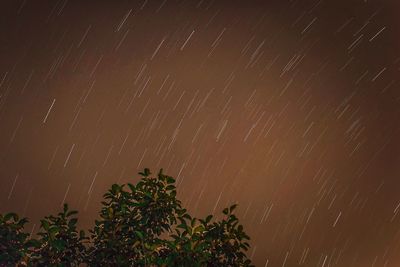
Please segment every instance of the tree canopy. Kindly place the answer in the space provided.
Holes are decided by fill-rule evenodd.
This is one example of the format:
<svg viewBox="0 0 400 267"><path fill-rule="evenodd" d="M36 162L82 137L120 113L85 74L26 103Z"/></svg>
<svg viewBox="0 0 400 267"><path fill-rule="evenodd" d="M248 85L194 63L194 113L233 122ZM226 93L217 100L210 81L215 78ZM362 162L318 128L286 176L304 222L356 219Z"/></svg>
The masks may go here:
<svg viewBox="0 0 400 267"><path fill-rule="evenodd" d="M214 221L212 214L203 219L192 217L177 198L174 178L164 174L161 169L156 177L152 177L149 168L138 174L143 177L136 185L130 184L113 184L109 190L105 193L98 219L87 233L83 230L77 231L77 211L69 210L68 205L64 204L63 210L55 216L51 215L41 220L40 229L35 238L24 232L24 226L28 221L14 213L0 214L0 266L76 266L80 265L95 266L212 266L253 266L245 253L249 248L249 237L245 232L234 212L236 205L223 209L223 219Z"/></svg>

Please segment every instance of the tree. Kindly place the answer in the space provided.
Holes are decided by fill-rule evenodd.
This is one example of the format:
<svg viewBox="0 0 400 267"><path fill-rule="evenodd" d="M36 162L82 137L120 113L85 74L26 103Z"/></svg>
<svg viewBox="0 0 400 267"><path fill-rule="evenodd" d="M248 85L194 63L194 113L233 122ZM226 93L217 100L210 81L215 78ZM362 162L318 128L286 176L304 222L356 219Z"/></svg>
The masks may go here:
<svg viewBox="0 0 400 267"><path fill-rule="evenodd" d="M24 260L28 254L28 250L30 246L28 242L28 238L29 234L23 232L24 225L28 222L26 218L20 219L18 215L14 213L9 213L4 215L0 214L0 262L1 266L10 266L15 265Z"/></svg>
<svg viewBox="0 0 400 267"><path fill-rule="evenodd" d="M213 221L213 216L209 215L204 220L191 217L176 196L175 180L170 176L162 174L162 168L156 177L152 177L149 168L139 173L143 177L136 185L130 184L113 184L104 196L99 218L95 222L94 228L89 230L89 236L82 230L78 232L77 227L77 211L70 211L65 203L63 211L56 216L49 215L42 220L38 239L30 239L23 229L27 221L25 218L21 219L15 214L0 215L0 266L5 266L23 264L30 266L77 266L81 264L92 266L225 266L252 266L246 255L249 237L245 232L234 212L236 205L223 209L224 218L219 221Z"/></svg>
<svg viewBox="0 0 400 267"><path fill-rule="evenodd" d="M63 211L56 216L50 215L41 220L41 231L38 233L39 239L32 243L34 249L33 250L30 255L30 261L31 265L40 266L77 266L80 264L85 262L86 252L86 248L84 244L87 239L83 230L78 233L76 226L78 219L73 217L73 215L77 214L77 211L69 211L67 204L64 204Z"/></svg>

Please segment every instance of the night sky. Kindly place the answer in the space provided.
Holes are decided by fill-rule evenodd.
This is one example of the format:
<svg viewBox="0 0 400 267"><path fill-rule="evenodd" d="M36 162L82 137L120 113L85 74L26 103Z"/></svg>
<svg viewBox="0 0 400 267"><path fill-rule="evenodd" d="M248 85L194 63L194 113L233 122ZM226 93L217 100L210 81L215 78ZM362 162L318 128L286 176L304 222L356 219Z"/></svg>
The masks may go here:
<svg viewBox="0 0 400 267"><path fill-rule="evenodd" d="M240 1L206 0L82 1L2 0L0 4L0 212L15 211L30 218L27 231L37 231L39 218L58 211L65 201L80 212L81 227L88 228L96 218L102 195L112 183L137 182L137 172L148 166L155 174L160 168L177 179L179 197L195 216L220 213L223 208L233 203L239 203L238 215L252 239L249 254L256 266L354 266L400 266L400 4L390 0L310 0Z"/></svg>

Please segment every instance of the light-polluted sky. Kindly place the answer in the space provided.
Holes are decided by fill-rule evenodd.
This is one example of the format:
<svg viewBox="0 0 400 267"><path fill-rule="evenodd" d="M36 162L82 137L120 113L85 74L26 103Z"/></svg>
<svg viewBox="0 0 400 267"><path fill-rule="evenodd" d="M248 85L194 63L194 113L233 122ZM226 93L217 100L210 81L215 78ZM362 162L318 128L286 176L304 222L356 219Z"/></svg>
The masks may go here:
<svg viewBox="0 0 400 267"><path fill-rule="evenodd" d="M136 182L139 178L137 172L148 166L155 174L160 168L177 179L179 196L194 215L220 214L222 209L232 203L239 203L238 215L252 239L249 254L256 266L354 266L400 266L400 119L399 71L400 67L400 4L387 0L333 0L217 1L205 0L79 1L5 0L0 3L0 212L15 211L30 218L27 231L37 231L41 217L57 211L65 201L80 211L81 227L88 228L96 217L102 195L113 182Z"/></svg>

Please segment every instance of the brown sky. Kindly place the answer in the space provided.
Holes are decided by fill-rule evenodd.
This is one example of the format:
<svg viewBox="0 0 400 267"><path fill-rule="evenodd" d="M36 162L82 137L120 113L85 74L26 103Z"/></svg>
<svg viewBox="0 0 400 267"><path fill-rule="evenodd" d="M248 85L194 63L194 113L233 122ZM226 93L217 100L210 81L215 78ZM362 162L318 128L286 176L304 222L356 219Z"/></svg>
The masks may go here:
<svg viewBox="0 0 400 267"><path fill-rule="evenodd" d="M58 210L64 201L80 211L81 227L89 227L94 219L103 193L114 182L138 181L137 172L147 166L155 172L160 168L178 179L179 196L193 213L200 216L210 213L216 214L230 203L239 202L238 214L252 238L250 255L257 266L399 266L400 187L399 92L399 5L395 1L345 0L299 1L294 0L266 1L70 1L9 0L0 2L0 212L15 210L31 219L28 231L45 215Z"/></svg>

